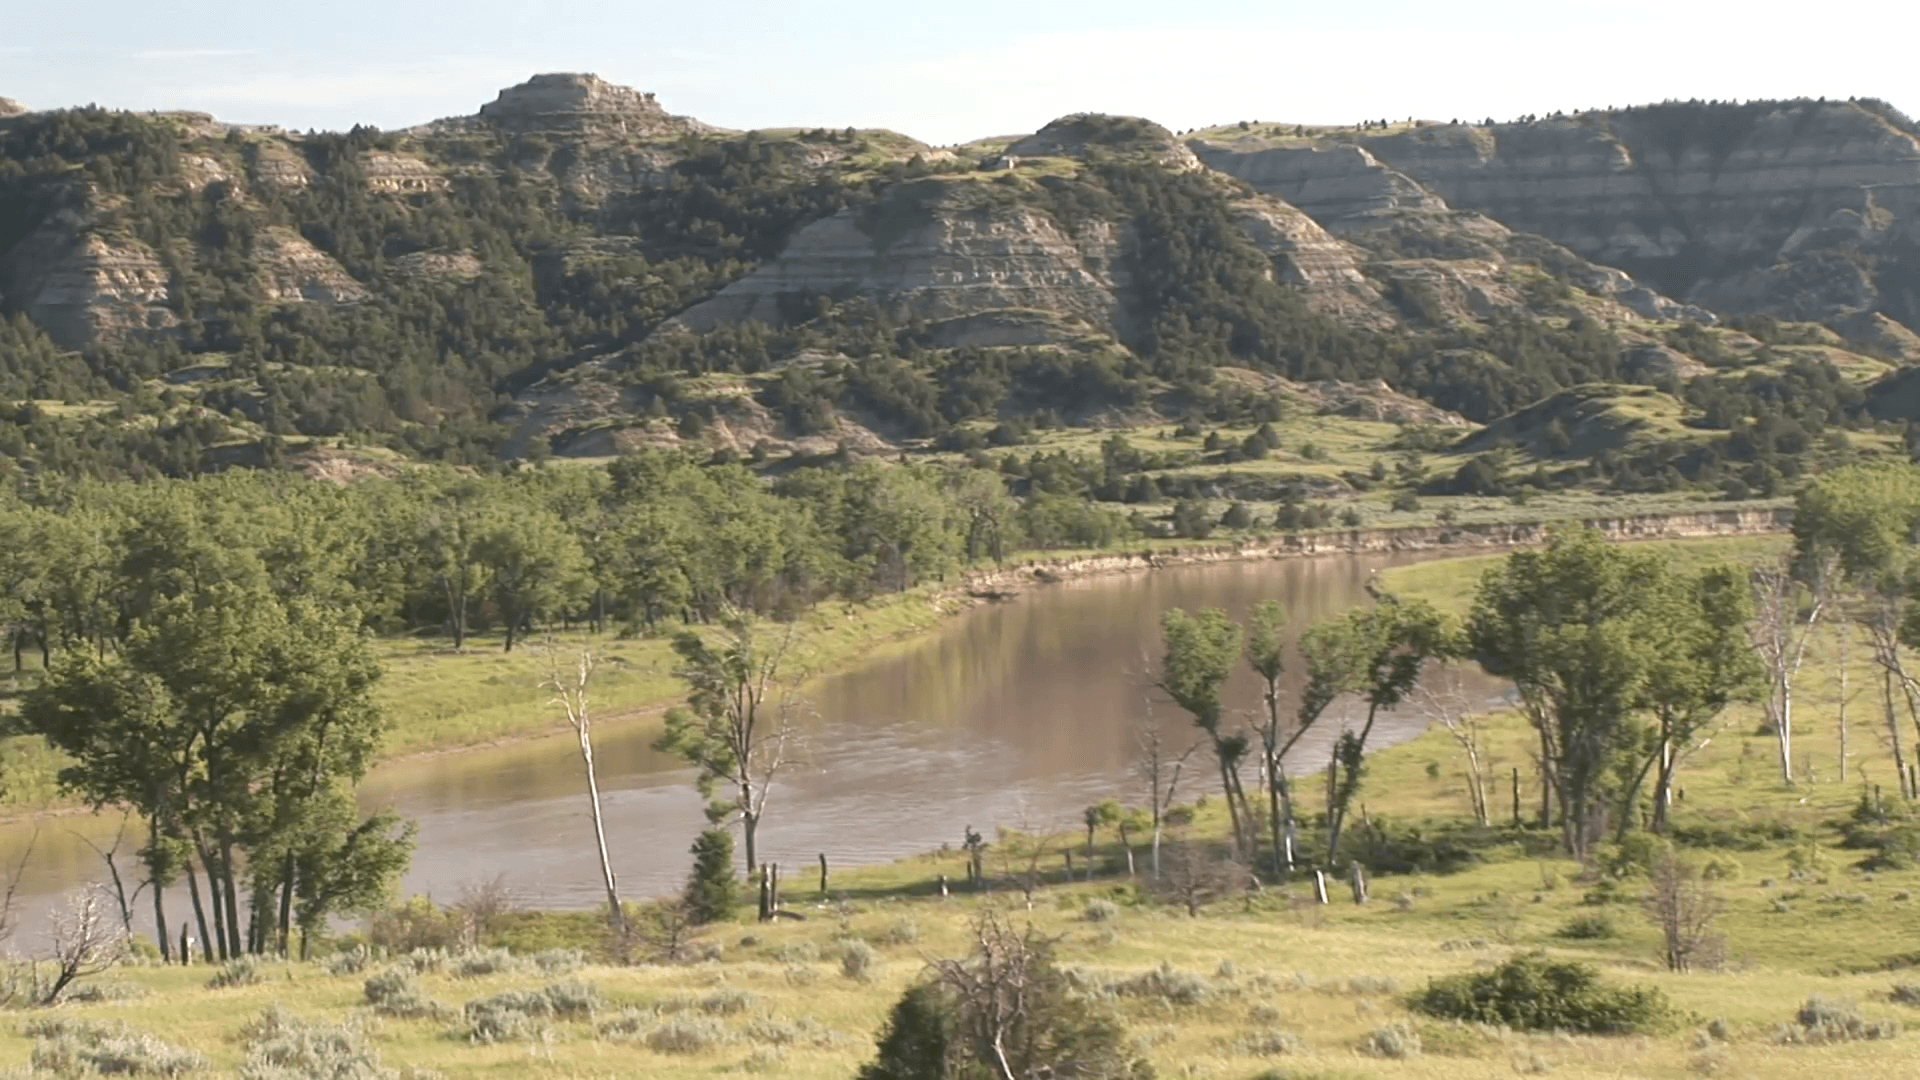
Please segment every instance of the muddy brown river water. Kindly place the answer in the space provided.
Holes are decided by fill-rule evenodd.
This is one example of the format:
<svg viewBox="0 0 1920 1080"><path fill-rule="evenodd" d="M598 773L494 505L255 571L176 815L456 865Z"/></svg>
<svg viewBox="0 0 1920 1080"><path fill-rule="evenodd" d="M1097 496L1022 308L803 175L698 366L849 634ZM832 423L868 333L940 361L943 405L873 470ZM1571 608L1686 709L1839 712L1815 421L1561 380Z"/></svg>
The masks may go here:
<svg viewBox="0 0 1920 1080"><path fill-rule="evenodd" d="M1141 801L1133 770L1137 726L1149 707L1177 739L1191 730L1183 713L1153 699L1146 678L1158 649L1158 619L1166 608L1219 606L1239 618L1263 598L1283 601L1293 629L1366 601L1365 584L1374 572L1422 557L1383 555L1279 560L1176 568L1058 583L966 612L929 636L817 685L803 760L775 787L759 840L762 858L805 871L824 852L836 867L878 862L959 843L968 824L990 834L995 823L1073 827L1081 808L1102 798ZM579 759L570 739L559 738L406 762L381 769L362 787L363 804L391 807L419 823L418 850L402 889L451 901L463 884L501 875L524 904L556 908L589 907L602 897ZM648 747L652 725L634 724L601 728L595 746L611 853L624 895L640 897L672 891L685 876L688 846L705 821L687 769ZM14 899L22 923L13 947L31 948L59 896L106 874L89 842L110 845L120 819L115 817L66 816L0 828L0 860L14 867L38 829ZM1344 713L1338 705L1294 754L1295 771L1322 768ZM1417 715L1385 714L1375 730L1375 747L1410 738L1424 727ZM1240 670L1229 685L1228 706L1250 711L1259 705L1253 677ZM1207 770L1196 770L1182 798L1210 790ZM1482 680L1474 691L1490 697L1498 688Z"/></svg>

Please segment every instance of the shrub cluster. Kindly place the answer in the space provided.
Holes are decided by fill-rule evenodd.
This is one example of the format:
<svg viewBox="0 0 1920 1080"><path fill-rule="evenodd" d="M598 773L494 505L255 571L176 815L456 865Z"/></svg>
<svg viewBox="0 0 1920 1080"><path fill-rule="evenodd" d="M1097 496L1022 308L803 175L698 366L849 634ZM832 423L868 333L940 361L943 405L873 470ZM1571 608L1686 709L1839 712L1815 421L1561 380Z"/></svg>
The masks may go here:
<svg viewBox="0 0 1920 1080"><path fill-rule="evenodd" d="M1661 1031L1673 1024L1675 1013L1663 992L1651 987L1602 985L1597 969L1583 963L1552 960L1540 951L1514 957L1490 971L1466 973L1433 979L1425 989L1413 995L1409 1004L1418 1011L1444 1018L1511 1026L1517 1029L1603 1034Z"/></svg>
<svg viewBox="0 0 1920 1080"><path fill-rule="evenodd" d="M151 1035L122 1025L58 1018L29 1022L22 1033L35 1039L31 1060L32 1072L64 1076L125 1075L136 1076L178 1076L205 1068L205 1058L193 1051L171 1045Z"/></svg>
<svg viewBox="0 0 1920 1080"><path fill-rule="evenodd" d="M1814 995L1798 1009L1793 1023L1782 1026L1776 1033L1776 1042L1791 1045L1814 1045L1853 1041L1890 1039L1899 1034L1903 1026L1896 1020L1871 1021L1865 1018L1854 1004Z"/></svg>

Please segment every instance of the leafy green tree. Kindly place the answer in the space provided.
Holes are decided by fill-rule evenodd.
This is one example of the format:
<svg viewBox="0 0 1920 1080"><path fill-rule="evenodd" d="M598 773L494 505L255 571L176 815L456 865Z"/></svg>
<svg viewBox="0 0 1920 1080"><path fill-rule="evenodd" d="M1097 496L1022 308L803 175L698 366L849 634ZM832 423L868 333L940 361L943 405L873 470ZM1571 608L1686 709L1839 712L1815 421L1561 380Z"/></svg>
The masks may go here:
<svg viewBox="0 0 1920 1080"><path fill-rule="evenodd" d="M258 586L216 582L157 599L133 625L119 654L68 651L21 705L23 728L43 736L72 760L59 774L62 785L97 807L116 802L136 808L150 823L149 843L142 853L154 888L156 931L169 938L159 885L183 875L207 955L232 956L286 940L295 900L304 926L317 927L342 904L361 909L404 868L410 837L392 835L392 819L355 825L345 788L364 774L378 743L382 720L370 694L379 671L351 617L298 599L284 604ZM243 935L238 894L244 871L252 873L252 927Z"/></svg>
<svg viewBox="0 0 1920 1080"><path fill-rule="evenodd" d="M1156 685L1178 706L1187 712L1211 742L1229 811L1237 851L1243 856L1250 854L1253 826L1238 769L1249 747L1247 736L1226 729L1221 693L1241 650L1242 630L1222 610L1209 608L1192 615L1176 607L1162 614L1164 653Z"/></svg>
<svg viewBox="0 0 1920 1080"><path fill-rule="evenodd" d="M1557 806L1567 852L1583 859L1601 832L1614 766L1640 742L1641 733L1634 723L1661 640L1650 621L1658 606L1652 602L1669 587L1667 564L1658 556L1608 544L1596 530L1556 529L1543 550L1514 553L1482 578L1467 627L1474 658L1491 674L1514 681L1522 709L1539 738L1543 777Z"/></svg>
<svg viewBox="0 0 1920 1080"><path fill-rule="evenodd" d="M490 583L492 596L505 626L504 650L510 652L520 631L531 630L533 621L583 601L588 591L587 560L578 540L553 513L536 506L521 506L496 515L475 546L476 557Z"/></svg>
<svg viewBox="0 0 1920 1080"><path fill-rule="evenodd" d="M1350 808L1361 784L1368 741L1380 713L1397 707L1418 682L1426 663L1458 651L1440 615L1425 601L1406 601L1384 594L1374 606L1353 611L1308 629L1302 645L1310 666L1308 700L1335 690L1355 694L1366 704L1366 716L1359 731L1343 731L1333 753L1338 775L1328 811L1328 860L1338 859L1340 837Z"/></svg>
<svg viewBox="0 0 1920 1080"><path fill-rule="evenodd" d="M1652 827L1654 832L1666 832L1674 773L1710 725L1733 702L1757 699L1763 676L1762 665L1747 641L1746 629L1753 612L1746 572L1736 567L1712 567L1697 574L1672 576L1662 594L1652 597L1649 630L1660 636L1646 674L1642 706L1654 718L1645 745L1645 756L1622 798L1617 829L1622 837L1633 823L1633 804L1641 783L1651 770L1653 776Z"/></svg>
<svg viewBox="0 0 1920 1080"><path fill-rule="evenodd" d="M707 817L717 825L737 817L741 824L747 873L750 877L757 868L756 835L776 779L787 764L797 735L795 714L801 705L793 696L801 678L786 666L795 637L791 626L774 641L765 640L748 617L735 611L724 618L720 642L710 643L695 630L681 631L671 643L680 662L674 673L690 688L686 705L669 710L662 735L655 742L656 749L678 755L696 770L695 785L708 802ZM721 785L731 789L727 799L714 798Z"/></svg>

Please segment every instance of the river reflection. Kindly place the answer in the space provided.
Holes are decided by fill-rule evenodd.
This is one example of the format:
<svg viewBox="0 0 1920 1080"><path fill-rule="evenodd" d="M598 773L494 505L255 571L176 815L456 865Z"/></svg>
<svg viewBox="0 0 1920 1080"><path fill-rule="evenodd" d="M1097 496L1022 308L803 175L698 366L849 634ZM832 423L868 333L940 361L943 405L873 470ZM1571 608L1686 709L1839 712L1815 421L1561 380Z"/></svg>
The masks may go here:
<svg viewBox="0 0 1920 1080"><path fill-rule="evenodd" d="M1154 702L1146 678L1158 649L1158 619L1166 608L1219 606L1240 618L1260 599L1282 600L1294 631L1366 600L1365 585L1374 572L1418 557L1383 555L1234 563L1083 580L1038 588L1015 600L973 609L928 638L816 686L805 756L775 789L759 843L763 858L800 868L824 852L835 865L871 863L961 842L963 828L1021 822L1070 828L1081 807L1103 798L1140 801L1132 771L1138 723L1150 707L1177 738L1192 730L1173 706ZM602 896L577 752L566 738L408 762L381 770L362 788L363 804L392 807L419 823L419 849L403 888L447 901L465 884L500 874L528 904L587 907ZM688 846L705 821L687 771L649 747L647 724L602 728L596 746L610 845L623 892L637 897L673 890L684 877ZM16 898L28 932L57 893L104 874L97 856L76 834L110 843L119 818L64 818L45 824ZM1296 770L1323 768L1343 711L1336 705L1318 733L1295 750ZM1386 714L1376 728L1375 746L1413 736L1422 725L1416 716ZM1259 706L1256 681L1241 669L1228 687L1228 707L1249 712ZM18 859L32 826L12 826L0 834L0 858ZM1208 790L1202 769L1187 794ZM1483 680L1473 689L1489 696L1497 689Z"/></svg>

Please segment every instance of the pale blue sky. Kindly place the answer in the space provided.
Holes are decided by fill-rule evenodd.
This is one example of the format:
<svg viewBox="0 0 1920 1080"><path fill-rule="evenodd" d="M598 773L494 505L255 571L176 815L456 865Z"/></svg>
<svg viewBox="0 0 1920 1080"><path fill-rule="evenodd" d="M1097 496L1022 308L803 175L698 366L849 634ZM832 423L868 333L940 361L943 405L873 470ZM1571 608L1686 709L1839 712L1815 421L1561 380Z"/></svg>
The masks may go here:
<svg viewBox="0 0 1920 1080"><path fill-rule="evenodd" d="M234 121L276 123L295 128L396 127L473 111L503 88L539 71L586 71L657 94L667 108L728 127L888 126L937 144L1030 130L1067 111L1142 114L1177 129L1242 119L1345 123L1363 117L1476 118L1691 97L1877 96L1920 115L1920 3L1707 3L1694 0L1337 2L963 0L930 5L866 0L660 2L323 0L317 3L0 0L0 93L39 108L94 103L120 108L194 108Z"/></svg>

